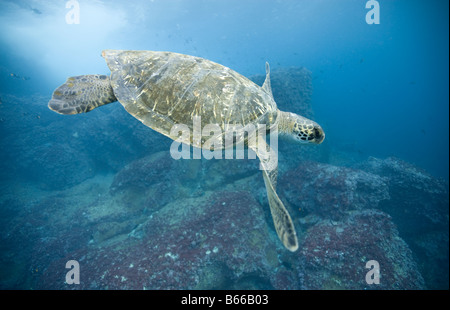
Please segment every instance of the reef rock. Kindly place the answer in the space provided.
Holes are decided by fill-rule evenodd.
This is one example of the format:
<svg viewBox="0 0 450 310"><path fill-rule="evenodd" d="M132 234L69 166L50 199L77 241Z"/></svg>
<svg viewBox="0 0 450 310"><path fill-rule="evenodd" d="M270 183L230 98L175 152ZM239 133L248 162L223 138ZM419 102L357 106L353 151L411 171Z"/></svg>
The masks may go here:
<svg viewBox="0 0 450 310"><path fill-rule="evenodd" d="M380 206L381 209L390 214L397 223L402 234L416 234L433 230L448 229L449 219L449 197L448 184L444 181L435 178L425 171L420 169L413 165L399 159L392 157L381 159L370 157L367 161L359 166L361 169L379 175L388 180L390 199L383 202Z"/></svg>
<svg viewBox="0 0 450 310"><path fill-rule="evenodd" d="M391 215L398 228L401 237L408 243L414 254L426 283L428 289L448 289L449 285L449 196L448 183L434 177L425 171L394 157L379 159L371 157L366 162L359 164L360 168L386 178L389 185L389 193L390 199L382 201L379 205L380 209Z"/></svg>
<svg viewBox="0 0 450 310"><path fill-rule="evenodd" d="M300 252L304 263L304 285L308 289L425 289L424 281L413 258L412 252L400 237L389 215L377 210L364 210L352 212L338 223L327 220L322 220L307 230ZM366 263L374 259L379 264L379 284L366 282L366 275L373 267L367 268Z"/></svg>
<svg viewBox="0 0 450 310"><path fill-rule="evenodd" d="M58 267L70 258L78 260L82 268L82 282L75 289L211 289L224 288L249 289L298 288L299 276L296 272L288 272L278 258L277 238L269 230L261 207L248 192L223 192L207 192L204 196L174 201L151 215L148 221L137 226L122 237L120 241L99 246L93 245L82 247L70 253L65 257L50 264L38 283L39 288L54 289L73 289L61 281L64 277L66 270Z"/></svg>
<svg viewBox="0 0 450 310"><path fill-rule="evenodd" d="M282 176L280 180L279 190L283 193L281 194L294 209L301 210L303 215L314 214L326 219L338 220L345 216L348 211L359 210L370 208L377 208L380 202L389 198L389 189L385 178L378 175L355 169L314 162L303 162L295 169L289 171Z"/></svg>

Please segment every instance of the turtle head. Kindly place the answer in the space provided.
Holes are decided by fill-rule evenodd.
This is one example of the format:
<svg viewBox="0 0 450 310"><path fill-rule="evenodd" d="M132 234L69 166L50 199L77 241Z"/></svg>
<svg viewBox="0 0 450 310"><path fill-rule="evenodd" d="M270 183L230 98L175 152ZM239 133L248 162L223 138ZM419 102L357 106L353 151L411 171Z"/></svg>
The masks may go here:
<svg viewBox="0 0 450 310"><path fill-rule="evenodd" d="M293 113L287 112L282 112L280 122L279 128L280 132L284 134L292 139L297 142L307 144L318 144L322 143L325 138L325 134L323 130L320 125L315 122L304 117Z"/></svg>

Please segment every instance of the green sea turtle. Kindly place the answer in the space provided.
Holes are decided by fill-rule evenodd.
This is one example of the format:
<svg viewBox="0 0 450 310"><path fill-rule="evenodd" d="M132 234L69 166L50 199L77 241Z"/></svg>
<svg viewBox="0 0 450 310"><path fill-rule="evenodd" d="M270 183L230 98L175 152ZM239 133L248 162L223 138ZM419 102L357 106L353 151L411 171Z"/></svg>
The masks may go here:
<svg viewBox="0 0 450 310"><path fill-rule="evenodd" d="M87 75L71 77L62 85L55 90L48 105L51 110L61 114L76 114L90 111L100 106L119 101L130 114L152 129L173 139L202 148L205 139L196 140L189 136L184 140L170 131L176 124L186 124L192 130L194 117L201 117L201 124L217 124L223 130L222 137L231 124L239 124L248 129L263 123L267 132L274 131L287 136L300 143L319 144L324 140L325 135L321 127L313 121L296 114L278 110L272 95L269 66L266 62L266 79L262 87L257 85L242 75L224 66L202 58L170 52L138 51L106 50L102 53L112 75ZM248 147L253 150L259 158L275 228L278 235L284 246L291 251L298 250L298 242L296 232L291 217L276 193L276 187L278 170L277 165L273 165L268 152L273 152L269 144L260 138L251 140L248 135L244 140Z"/></svg>

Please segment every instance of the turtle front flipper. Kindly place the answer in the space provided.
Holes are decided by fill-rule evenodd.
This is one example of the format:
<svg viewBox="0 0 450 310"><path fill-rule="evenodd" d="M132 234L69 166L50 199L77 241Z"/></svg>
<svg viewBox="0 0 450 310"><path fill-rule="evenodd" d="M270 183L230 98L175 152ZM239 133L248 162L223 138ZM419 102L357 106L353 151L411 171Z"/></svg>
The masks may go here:
<svg viewBox="0 0 450 310"><path fill-rule="evenodd" d="M53 93L52 97L47 106L52 110L60 114L75 114L88 112L100 106L117 101L110 83L109 77L105 75L84 75L67 78L66 83L57 88Z"/></svg>
<svg viewBox="0 0 450 310"><path fill-rule="evenodd" d="M269 202L270 209L276 232L279 238L287 249L293 252L298 249L298 241L294 225L290 216L284 205L278 196L275 190L278 171L278 167L273 167L273 163L269 164L270 159L268 160L266 151L260 150L266 148L270 148L265 141L259 141L261 148L254 145L248 145L253 149L260 159L263 176Z"/></svg>
<svg viewBox="0 0 450 310"><path fill-rule="evenodd" d="M273 219L276 232L285 247L289 250L293 252L298 249L298 242L296 233L294 225L290 216L288 212L281 201L273 187L269 177L267 171L263 170L263 175L267 193L270 207L271 214Z"/></svg>

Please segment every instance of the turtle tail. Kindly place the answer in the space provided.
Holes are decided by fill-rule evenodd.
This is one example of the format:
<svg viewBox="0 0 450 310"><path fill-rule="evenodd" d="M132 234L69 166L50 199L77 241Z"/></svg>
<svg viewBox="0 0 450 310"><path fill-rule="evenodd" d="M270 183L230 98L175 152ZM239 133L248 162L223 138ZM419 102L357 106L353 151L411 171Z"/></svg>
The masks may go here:
<svg viewBox="0 0 450 310"><path fill-rule="evenodd" d="M66 82L54 91L51 99L48 104L48 108L60 114L75 114L88 112L100 106L108 104L117 101L110 83L109 77L105 75L83 75L81 76L69 77Z"/></svg>

